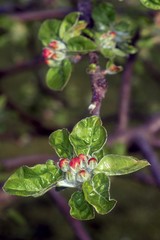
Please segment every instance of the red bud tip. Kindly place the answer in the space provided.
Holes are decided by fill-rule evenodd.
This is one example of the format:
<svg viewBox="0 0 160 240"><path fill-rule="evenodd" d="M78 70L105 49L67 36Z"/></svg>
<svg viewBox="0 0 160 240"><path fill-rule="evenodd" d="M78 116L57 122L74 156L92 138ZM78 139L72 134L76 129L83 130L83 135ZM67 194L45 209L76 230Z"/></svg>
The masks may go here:
<svg viewBox="0 0 160 240"><path fill-rule="evenodd" d="M87 160L87 156L83 154L79 154L78 157L78 159L79 157L81 161L83 161Z"/></svg>
<svg viewBox="0 0 160 240"><path fill-rule="evenodd" d="M42 56L45 58L50 58L52 55L52 51L49 50L51 49L45 48L44 48L42 52Z"/></svg>
<svg viewBox="0 0 160 240"><path fill-rule="evenodd" d="M76 158L72 158L69 163L69 166L74 169L78 168L80 164L80 158L78 157L74 157Z"/></svg>
<svg viewBox="0 0 160 240"><path fill-rule="evenodd" d="M69 164L69 160L65 158L61 159L60 159L59 163L59 167L62 168L63 168Z"/></svg>
<svg viewBox="0 0 160 240"><path fill-rule="evenodd" d="M117 33L116 35L116 32L112 31L109 33L112 37L116 37Z"/></svg>
<svg viewBox="0 0 160 240"><path fill-rule="evenodd" d="M79 171L78 174L83 177L85 177L87 172L85 171L87 170L83 169Z"/></svg>
<svg viewBox="0 0 160 240"><path fill-rule="evenodd" d="M95 158L91 158L88 160L88 164L91 162L97 162L97 159Z"/></svg>
<svg viewBox="0 0 160 240"><path fill-rule="evenodd" d="M58 42L57 41L53 41L49 43L49 46L53 48L54 49L58 49Z"/></svg>

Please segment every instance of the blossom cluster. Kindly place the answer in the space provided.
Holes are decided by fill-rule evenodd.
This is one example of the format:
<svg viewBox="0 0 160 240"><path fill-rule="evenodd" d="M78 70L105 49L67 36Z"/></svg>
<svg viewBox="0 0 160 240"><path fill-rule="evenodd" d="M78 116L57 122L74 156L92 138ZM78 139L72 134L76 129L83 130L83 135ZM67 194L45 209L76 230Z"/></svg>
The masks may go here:
<svg viewBox="0 0 160 240"><path fill-rule="evenodd" d="M66 55L66 45L61 41L56 40L52 40L48 45L47 47L43 48L42 55L45 61L45 63L49 65L50 66L52 66L53 65L55 61L63 61L61 60L65 59Z"/></svg>
<svg viewBox="0 0 160 240"><path fill-rule="evenodd" d="M77 185L87 180L92 176L92 172L95 167L96 167L98 162L96 158L87 156L83 154L81 154L77 156L69 160L70 159L64 158L60 159L58 163L59 168L64 172L65 180L69 183Z"/></svg>

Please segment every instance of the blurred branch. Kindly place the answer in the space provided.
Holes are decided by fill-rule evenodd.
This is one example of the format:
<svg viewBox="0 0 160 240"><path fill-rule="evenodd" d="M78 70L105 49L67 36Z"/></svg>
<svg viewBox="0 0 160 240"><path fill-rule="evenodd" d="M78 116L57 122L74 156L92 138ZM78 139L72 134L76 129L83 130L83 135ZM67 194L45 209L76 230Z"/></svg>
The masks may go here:
<svg viewBox="0 0 160 240"><path fill-rule="evenodd" d="M54 9L41 10L35 11L30 11L19 13L14 13L7 16L10 17L14 20L25 21L41 21L47 19L57 18L60 19L64 17L66 15L72 11L74 11L75 10L69 7L67 8L63 8L54 10Z"/></svg>
<svg viewBox="0 0 160 240"><path fill-rule="evenodd" d="M44 135L48 135L55 129L51 128L53 129L50 128L50 129L44 126L39 119L35 118L33 115L29 114L20 107L7 96L6 93L3 93L6 97L7 98L6 105L9 109L15 110L23 122L27 123L31 126L33 127L33 131L40 134Z"/></svg>
<svg viewBox="0 0 160 240"><path fill-rule="evenodd" d="M158 115L154 117L149 120L145 123L144 123L140 126L128 129L123 132L117 132L117 131L113 134L110 135L109 138L108 144L111 145L115 142L118 141L126 143L130 143L135 137L140 135L144 137L149 143L150 141L150 139L153 134L160 130L160 114L156 114Z"/></svg>
<svg viewBox="0 0 160 240"><path fill-rule="evenodd" d="M160 188L160 165L157 157L154 151L150 145L147 141L143 136L137 134L137 135L133 140L133 141L138 148L139 148L142 153L144 157L145 158L149 161L151 165L150 168L153 176L158 187L159 186Z"/></svg>
<svg viewBox="0 0 160 240"><path fill-rule="evenodd" d="M0 75L1 81L3 77L8 77L10 75L17 74L21 72L26 71L31 69L31 70L36 67L39 67L44 62L42 57L36 57L35 59L18 63L14 65L13 66L3 70L0 69Z"/></svg>
<svg viewBox="0 0 160 240"><path fill-rule="evenodd" d="M119 119L118 130L121 131L125 130L126 129L128 125L129 115L129 111L131 95L132 82L133 70L134 65L137 55L138 54L133 54L135 55L130 55L127 60L122 76L122 80L121 84L119 100ZM134 46L139 38L139 31L137 31L133 39L132 44Z"/></svg>
<svg viewBox="0 0 160 240"><path fill-rule="evenodd" d="M57 160L57 156L49 154L41 154L39 155L24 156L13 158L11 158L0 160L0 164L6 171L10 171L15 169L23 165L25 165L32 166L32 165L46 162L48 159L52 159Z"/></svg>
<svg viewBox="0 0 160 240"><path fill-rule="evenodd" d="M74 233L77 238L77 239L82 240L91 240L91 239L84 227L82 223L82 222L79 221L72 218L69 213L69 207L67 201L57 192L53 189L49 192L53 200L56 204L56 205L60 211L66 219L72 229Z"/></svg>

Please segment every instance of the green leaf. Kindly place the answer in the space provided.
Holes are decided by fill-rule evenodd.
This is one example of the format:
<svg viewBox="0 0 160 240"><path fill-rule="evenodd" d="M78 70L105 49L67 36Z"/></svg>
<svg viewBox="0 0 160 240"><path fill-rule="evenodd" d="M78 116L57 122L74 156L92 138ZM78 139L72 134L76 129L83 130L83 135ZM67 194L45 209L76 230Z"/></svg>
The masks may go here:
<svg viewBox="0 0 160 240"><path fill-rule="evenodd" d="M54 90L63 90L63 89L66 85L68 82L71 75L72 69L72 65L70 61L66 59L67 60L62 61L61 65L57 66L58 67L51 68L49 69L46 78L46 80L48 87Z"/></svg>
<svg viewBox="0 0 160 240"><path fill-rule="evenodd" d="M60 20L47 20L43 22L40 28L39 33L39 38L45 46L49 44L52 40L57 39L58 41L59 37L59 30L61 22Z"/></svg>
<svg viewBox="0 0 160 240"><path fill-rule="evenodd" d="M113 49L101 48L100 51L102 55L106 58L113 59L115 56L115 52L114 54Z"/></svg>
<svg viewBox="0 0 160 240"><path fill-rule="evenodd" d="M80 220L87 220L94 219L95 217L95 213L93 207L85 200L84 195L82 191L78 191L73 193L70 200L69 201L69 205L71 209L70 208L70 213L72 217L77 219Z"/></svg>
<svg viewBox="0 0 160 240"><path fill-rule="evenodd" d="M108 25L112 24L112 23L115 19L115 11L113 5L108 3L102 2L104 3L100 3L100 4L95 6L92 13L92 16L94 20L96 28L101 31L102 31L106 30L107 26Z"/></svg>
<svg viewBox="0 0 160 240"><path fill-rule="evenodd" d="M104 174L103 173L99 173L99 174L94 175L94 177L88 181L84 182L82 187L85 197L85 198L96 210L99 214L106 214L112 210L115 206L116 204L116 200L112 199L110 199L110 181L108 177Z"/></svg>
<svg viewBox="0 0 160 240"><path fill-rule="evenodd" d="M32 167L23 166L19 168L16 172L12 174L6 182L3 187L3 190L8 193L14 195L26 197L30 196L37 197L42 195L52 188L52 187L56 185L57 181L61 179L62 177L62 173L60 169L55 166L53 161L52 160L48 160L45 164L39 164Z"/></svg>
<svg viewBox="0 0 160 240"><path fill-rule="evenodd" d="M121 50L117 48L115 48L112 50L114 54L121 57L125 57L126 55L126 53Z"/></svg>
<svg viewBox="0 0 160 240"><path fill-rule="evenodd" d="M93 116L84 119L78 122L73 129L69 137L70 141L73 146L76 153L78 155L82 153L87 155L91 155L95 152L99 151L104 145L106 141L107 135L105 128L102 125L102 123L99 117L95 116Z"/></svg>
<svg viewBox="0 0 160 240"><path fill-rule="evenodd" d="M61 24L59 33L61 38L62 39L66 42L71 38L80 35L82 30L86 28L87 24L84 20L80 21L79 22L80 12L73 12L69 14L63 19L62 24Z"/></svg>
<svg viewBox="0 0 160 240"><path fill-rule="evenodd" d="M148 8L150 8L155 10L159 10L160 8L160 0L140 0L142 4Z"/></svg>
<svg viewBox="0 0 160 240"><path fill-rule="evenodd" d="M52 133L49 137L49 142L50 144L54 149L59 157L64 158L72 158L73 156L73 148L69 140L69 133L67 129L61 129L63 130L58 130Z"/></svg>
<svg viewBox="0 0 160 240"><path fill-rule="evenodd" d="M109 176L120 175L128 174L136 171L146 166L150 165L147 161L143 160L139 160L133 157L127 156L118 155L114 155L110 154L112 155L107 155L103 157L94 170L94 173L97 173L102 172Z"/></svg>
<svg viewBox="0 0 160 240"><path fill-rule="evenodd" d="M117 23L116 23L114 27L115 30L121 33L126 32L130 32L131 30L131 24L128 24L130 23L125 21L121 21Z"/></svg>
<svg viewBox="0 0 160 240"><path fill-rule="evenodd" d="M86 53L91 51L95 51L97 48L95 43L89 39L85 37L81 36L79 36L69 39L67 46L67 49L71 52L79 52L84 53L82 52Z"/></svg>
<svg viewBox="0 0 160 240"><path fill-rule="evenodd" d="M103 157L105 154L104 153L104 149L103 148L99 151L94 153L94 157L97 159L98 159L99 162Z"/></svg>

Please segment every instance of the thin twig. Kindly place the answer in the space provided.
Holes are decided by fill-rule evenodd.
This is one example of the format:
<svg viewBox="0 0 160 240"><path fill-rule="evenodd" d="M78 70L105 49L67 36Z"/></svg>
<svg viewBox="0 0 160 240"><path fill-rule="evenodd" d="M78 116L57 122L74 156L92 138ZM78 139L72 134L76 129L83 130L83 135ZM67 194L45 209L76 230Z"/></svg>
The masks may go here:
<svg viewBox="0 0 160 240"><path fill-rule="evenodd" d="M69 207L66 200L57 192L53 189L51 190L50 191L50 195L58 208L63 215L66 219L70 226L73 230L74 233L77 238L77 239L82 240L91 240L90 236L89 235L85 229L82 223L82 222L79 221L72 218L69 213Z"/></svg>
<svg viewBox="0 0 160 240"><path fill-rule="evenodd" d="M4 77L8 77L10 75L17 74L21 72L26 71L31 69L32 70L36 67L38 67L44 63L44 61L42 57L37 57L32 60L21 62L14 65L3 70L0 69L0 75L1 79Z"/></svg>

